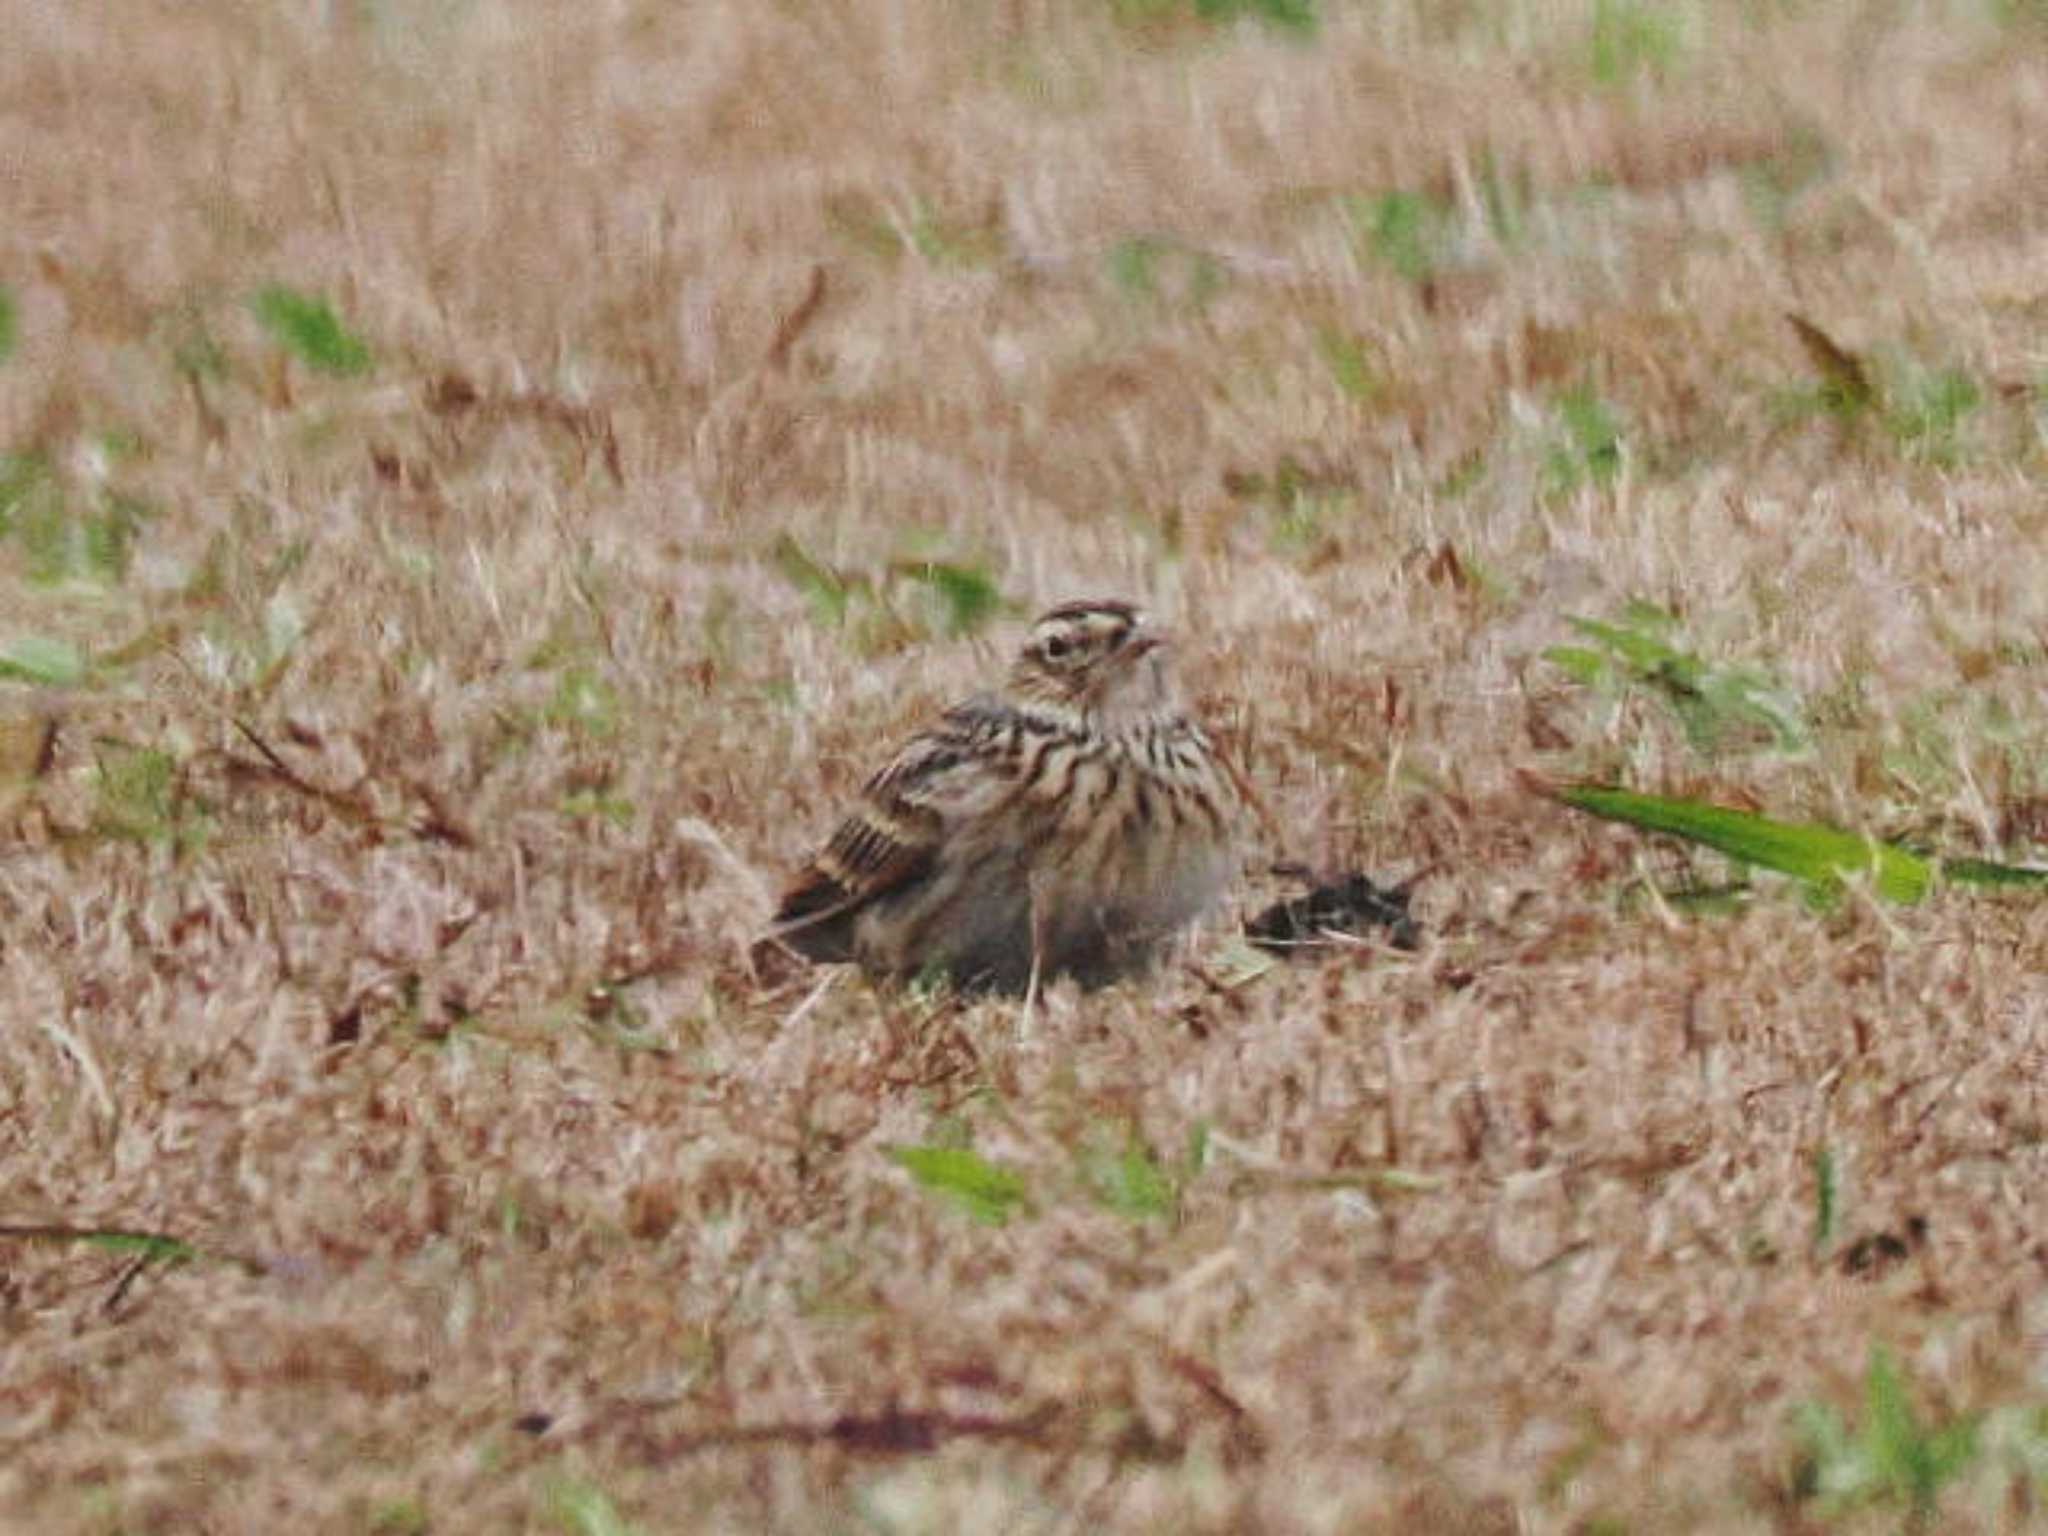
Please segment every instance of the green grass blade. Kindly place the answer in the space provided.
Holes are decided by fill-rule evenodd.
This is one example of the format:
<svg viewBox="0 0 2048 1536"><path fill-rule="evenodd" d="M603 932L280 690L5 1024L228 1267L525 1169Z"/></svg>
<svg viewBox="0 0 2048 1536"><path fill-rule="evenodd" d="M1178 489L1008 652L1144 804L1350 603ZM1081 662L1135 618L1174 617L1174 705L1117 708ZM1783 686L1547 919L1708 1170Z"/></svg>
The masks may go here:
<svg viewBox="0 0 2048 1536"><path fill-rule="evenodd" d="M1173 1216L1179 1196L1173 1179L1141 1140L1132 1139L1116 1150L1102 1149L1083 1163L1083 1173L1100 1205L1134 1221Z"/></svg>
<svg viewBox="0 0 2048 1536"><path fill-rule="evenodd" d="M1821 888L1837 885L1844 877L1873 871L1880 896L1908 905L1924 898L1936 876L1954 883L2012 887L2048 886L2048 866L2012 865L1972 858L1945 860L1925 858L1906 849L1821 824L1785 822L1730 808L1588 784L1560 789L1557 797L1568 805L1595 815L1698 842L1741 862L1780 872Z"/></svg>
<svg viewBox="0 0 2048 1536"><path fill-rule="evenodd" d="M601 1489L593 1484L564 1476L550 1482L543 1495L547 1513L558 1527L572 1536L633 1536L636 1528L621 1515L612 1499Z"/></svg>
<svg viewBox="0 0 2048 1536"><path fill-rule="evenodd" d="M231 1265L254 1277L268 1272L264 1263L252 1257L204 1248L167 1234L135 1229L71 1227L58 1225L0 1225L0 1240L79 1246L132 1255L154 1262L182 1263L200 1261Z"/></svg>
<svg viewBox="0 0 2048 1536"><path fill-rule="evenodd" d="M13 679L59 687L74 686L83 680L87 669L85 660L76 647L63 639L27 633L0 644L0 679Z"/></svg>
<svg viewBox="0 0 2048 1536"><path fill-rule="evenodd" d="M1825 1255L1833 1240L1837 1225L1838 1203L1838 1174L1832 1149L1824 1143L1815 1152L1813 1162L1816 1190L1812 1240L1811 1247L1816 1256Z"/></svg>
<svg viewBox="0 0 2048 1536"><path fill-rule="evenodd" d="M1845 877L1871 872L1880 896L1909 905L1925 897L1938 866L1905 850L1823 824L1782 822L1741 810L1599 786L1571 786L1558 792L1562 802L1589 813L1698 842L1739 861L1782 873L1819 887L1838 885Z"/></svg>
<svg viewBox="0 0 2048 1536"><path fill-rule="evenodd" d="M2035 886L2048 885L2048 867L2007 865L1972 858L1943 861L1941 867L1944 877L1954 882L2000 886Z"/></svg>
<svg viewBox="0 0 2048 1536"><path fill-rule="evenodd" d="M1002 594L993 578L980 568L937 561L926 561L905 565L905 573L932 593L941 608L945 630L950 634L971 634L1001 612Z"/></svg>
<svg viewBox="0 0 2048 1536"><path fill-rule="evenodd" d="M845 620L853 593L847 582L836 572L809 554L793 536L785 532L776 539L770 557L783 578L805 598L817 622L835 628Z"/></svg>
<svg viewBox="0 0 2048 1536"><path fill-rule="evenodd" d="M1023 1178L1013 1170L990 1162L968 1149L926 1145L892 1147L888 1155L922 1187L949 1200L975 1220L990 1225L1002 1225L1028 1202Z"/></svg>
<svg viewBox="0 0 2048 1536"><path fill-rule="evenodd" d="M1642 628L1625 627L1578 616L1567 616L1567 622L1582 635L1598 641L1639 675L1645 677L1668 675L1687 684L1695 684L1704 669L1698 658L1681 651Z"/></svg>
<svg viewBox="0 0 2048 1536"><path fill-rule="evenodd" d="M286 351L316 371L338 376L362 374L370 370L372 359L367 343L344 326L327 302L277 284L258 291L250 305L259 322Z"/></svg>
<svg viewBox="0 0 2048 1536"><path fill-rule="evenodd" d="M1322 326L1316 334L1316 350L1339 388L1347 397L1359 401L1372 400L1383 388L1367 342L1334 326Z"/></svg>
<svg viewBox="0 0 2048 1536"><path fill-rule="evenodd" d="M184 1241L159 1233L119 1229L44 1227L0 1227L0 1236L51 1243L72 1244L114 1252L133 1254L155 1260L188 1261L200 1256L200 1251Z"/></svg>

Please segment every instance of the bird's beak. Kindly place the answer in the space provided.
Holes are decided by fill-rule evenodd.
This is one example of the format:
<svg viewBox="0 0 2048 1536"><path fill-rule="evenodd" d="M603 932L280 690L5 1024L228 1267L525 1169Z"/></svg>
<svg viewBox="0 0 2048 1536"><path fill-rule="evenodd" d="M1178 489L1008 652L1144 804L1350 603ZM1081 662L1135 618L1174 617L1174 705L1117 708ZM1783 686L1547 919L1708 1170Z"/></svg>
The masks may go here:
<svg viewBox="0 0 2048 1536"><path fill-rule="evenodd" d="M1126 649L1129 656L1134 661L1157 650L1170 649L1172 642L1172 635L1166 631L1147 628L1138 631L1127 643Z"/></svg>

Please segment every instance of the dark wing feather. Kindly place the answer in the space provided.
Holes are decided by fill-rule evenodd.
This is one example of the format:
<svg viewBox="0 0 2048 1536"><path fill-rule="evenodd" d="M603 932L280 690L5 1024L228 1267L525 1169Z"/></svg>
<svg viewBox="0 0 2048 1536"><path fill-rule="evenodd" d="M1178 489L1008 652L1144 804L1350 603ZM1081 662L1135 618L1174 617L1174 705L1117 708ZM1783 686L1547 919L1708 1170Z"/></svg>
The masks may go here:
<svg viewBox="0 0 2048 1536"><path fill-rule="evenodd" d="M812 959L850 960L853 919L870 903L908 890L929 877L952 822L969 813L1015 773L1017 714L998 699L978 698L950 709L936 726L916 736L864 786L861 799L822 850L801 869L781 902L772 932Z"/></svg>

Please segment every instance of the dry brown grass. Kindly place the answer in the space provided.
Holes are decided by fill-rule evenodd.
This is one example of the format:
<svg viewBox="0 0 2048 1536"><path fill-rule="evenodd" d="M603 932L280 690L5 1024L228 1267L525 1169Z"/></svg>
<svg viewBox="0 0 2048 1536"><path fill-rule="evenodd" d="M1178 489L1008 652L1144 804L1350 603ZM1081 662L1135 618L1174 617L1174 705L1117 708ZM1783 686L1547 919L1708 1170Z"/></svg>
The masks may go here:
<svg viewBox="0 0 2048 1536"><path fill-rule="evenodd" d="M0 1244L0 1524L34 1530L668 1530L1889 1530L1906 1503L1843 1511L1801 1495L1801 1403L1862 1423L1865 1359L1887 1348L1928 1425L1985 1415L1978 1457L1939 1493L1943 1529L2020 1529L2040 1496L2047 913L2039 899L1950 893L1910 911L1767 892L1738 916L1689 917L1622 895L1670 854L1532 798L1519 775L1590 773L2014 857L2042 834L2048 78L2037 6L1993 4L1326 4L1314 39L1094 4L280 5L16 6L0 67L7 173L0 265L20 336L0 375L0 448L46 462L42 531L0 538L0 645L68 640L101 663L73 685L0 684L1 1222L162 1232L249 1263L154 1264L54 1239ZM894 731L986 674L1014 629L946 636L913 573L933 557L985 570L1018 609L1084 591L1146 595L1191 631L1208 712L1236 740L1302 858L1424 879L1420 953L1359 949L1227 987L1221 938L1145 985L966 1008L754 972L747 954L776 884ZM1777 677L1814 722L1807 753L1691 749L1652 697L1609 709L1540 658L1573 613L1610 614L1636 596L1674 609L1689 647ZM326 294L378 354L367 378L324 378L275 354L244 303L266 282ZM962 1143L1023 1172L1030 1206L989 1227L911 1184L889 1147ZM1881 374L1885 408L1834 420L1784 310L1806 314ZM1089 1176L1135 1145L1181 1180L1170 1216L1123 1215ZM1571 485L1560 408L1575 389L1612 405L1620 458ZM879 593L830 625L777 567L782 538ZM64 543L115 491L146 507L125 573ZM1434 209L1409 256L1366 232L1391 189ZM1951 435L1912 412L1944 368L1982 396ZM1837 1230L1814 1247L1821 1155L1838 1171Z"/></svg>

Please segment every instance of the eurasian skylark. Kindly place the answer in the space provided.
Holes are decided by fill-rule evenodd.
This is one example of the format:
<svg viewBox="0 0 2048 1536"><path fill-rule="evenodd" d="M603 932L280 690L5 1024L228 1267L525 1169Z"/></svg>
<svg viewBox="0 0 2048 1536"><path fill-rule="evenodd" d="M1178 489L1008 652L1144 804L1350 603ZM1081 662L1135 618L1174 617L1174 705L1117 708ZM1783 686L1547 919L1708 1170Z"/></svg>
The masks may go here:
<svg viewBox="0 0 2048 1536"><path fill-rule="evenodd" d="M946 972L957 985L1015 991L1064 971L1091 986L1131 973L1215 901L1235 872L1245 795L1237 775L1179 701L1168 638L1128 601L1096 600L1065 603L1037 619L1000 692L979 695L949 709L867 782L858 805L798 875L781 903L773 933L812 960L858 962L872 974L902 978Z"/></svg>

